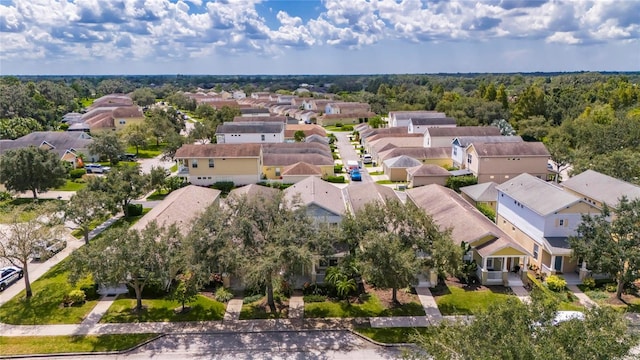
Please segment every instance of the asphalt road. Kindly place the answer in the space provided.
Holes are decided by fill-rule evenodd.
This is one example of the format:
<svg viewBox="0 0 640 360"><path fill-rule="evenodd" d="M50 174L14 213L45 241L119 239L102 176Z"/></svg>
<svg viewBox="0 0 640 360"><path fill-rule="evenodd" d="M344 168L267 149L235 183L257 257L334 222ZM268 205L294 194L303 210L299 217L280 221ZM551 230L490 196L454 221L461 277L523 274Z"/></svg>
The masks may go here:
<svg viewBox="0 0 640 360"><path fill-rule="evenodd" d="M129 353L118 355L108 355L48 357L50 359L94 359L98 360L107 359L213 359L236 360L249 359L253 360L282 359L299 359L322 360L342 359L356 360L401 359L403 352L402 348L377 346L347 331L309 331L305 332L279 332L245 333L178 335L170 335L163 337Z"/></svg>
<svg viewBox="0 0 640 360"><path fill-rule="evenodd" d="M346 168L347 161L352 160L359 161L361 160L354 147L350 142L348 136L352 133L348 132L333 132L337 139L337 143L336 144L341 157L342 163ZM371 177L366 169L361 169L361 175L362 179L361 183L369 183L373 182L373 178ZM354 182L352 183L356 184L359 182ZM349 176L346 173L345 176Z"/></svg>

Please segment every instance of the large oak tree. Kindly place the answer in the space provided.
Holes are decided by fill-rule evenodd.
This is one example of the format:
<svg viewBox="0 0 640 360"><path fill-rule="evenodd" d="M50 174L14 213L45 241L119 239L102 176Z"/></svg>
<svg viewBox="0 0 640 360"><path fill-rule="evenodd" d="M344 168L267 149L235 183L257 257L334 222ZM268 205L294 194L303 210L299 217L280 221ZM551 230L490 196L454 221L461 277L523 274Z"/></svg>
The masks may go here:
<svg viewBox="0 0 640 360"><path fill-rule="evenodd" d="M4 184L7 189L19 192L31 191L35 200L38 193L64 184L66 175L66 170L56 153L33 146L23 148L19 148L6 151L0 158L0 183Z"/></svg>

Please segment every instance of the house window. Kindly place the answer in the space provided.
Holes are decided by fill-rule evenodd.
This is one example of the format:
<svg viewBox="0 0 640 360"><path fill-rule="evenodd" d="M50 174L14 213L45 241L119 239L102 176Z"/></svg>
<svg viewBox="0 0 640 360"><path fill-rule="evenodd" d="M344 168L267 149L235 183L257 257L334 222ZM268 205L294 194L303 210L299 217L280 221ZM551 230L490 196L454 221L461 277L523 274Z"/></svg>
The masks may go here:
<svg viewBox="0 0 640 360"><path fill-rule="evenodd" d="M559 225L562 226L564 226L564 221L565 223L564 219L560 219L559 221Z"/></svg>
<svg viewBox="0 0 640 360"><path fill-rule="evenodd" d="M192 168L197 168L198 166L198 161L195 159L193 159L192 162Z"/></svg>
<svg viewBox="0 0 640 360"><path fill-rule="evenodd" d="M210 159L208 160L209 166L209 168L214 168L214 159Z"/></svg>
<svg viewBox="0 0 640 360"><path fill-rule="evenodd" d="M533 252L533 256L537 261L539 254L539 246L534 244Z"/></svg>
<svg viewBox="0 0 640 360"><path fill-rule="evenodd" d="M119 124L122 125L126 124L126 121L124 120L119 120Z"/></svg>
<svg viewBox="0 0 640 360"><path fill-rule="evenodd" d="M472 155L470 154L468 154L467 159L468 164L471 164L472 160Z"/></svg>
<svg viewBox="0 0 640 360"><path fill-rule="evenodd" d="M265 141L265 136L263 133L261 136L261 141Z"/></svg>
<svg viewBox="0 0 640 360"><path fill-rule="evenodd" d="M456 156L457 156L457 147L454 146L453 149L453 155Z"/></svg>
<svg viewBox="0 0 640 360"><path fill-rule="evenodd" d="M275 176L280 176L281 174L281 169L279 168L275 168Z"/></svg>

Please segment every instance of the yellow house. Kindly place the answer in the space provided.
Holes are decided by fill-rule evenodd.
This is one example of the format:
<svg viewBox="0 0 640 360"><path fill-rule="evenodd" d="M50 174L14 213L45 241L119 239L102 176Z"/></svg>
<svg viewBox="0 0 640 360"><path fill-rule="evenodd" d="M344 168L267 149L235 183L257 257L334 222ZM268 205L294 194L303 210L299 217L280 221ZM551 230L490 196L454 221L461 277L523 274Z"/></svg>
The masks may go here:
<svg viewBox="0 0 640 360"><path fill-rule="evenodd" d="M285 169L292 165L302 162L317 167L320 171L321 177L325 178L329 176L334 176L334 161L332 157L328 157L322 154L310 153L263 153L263 161L261 169L261 175L263 180L282 180Z"/></svg>
<svg viewBox="0 0 640 360"><path fill-rule="evenodd" d="M408 156L418 160L423 164L436 165L440 167L450 167L452 164L452 160L450 154L450 148L444 147L434 147L430 148L420 147L393 147L393 148L379 152L377 158L379 162L383 162L389 159L401 156Z"/></svg>
<svg viewBox="0 0 640 360"><path fill-rule="evenodd" d="M548 160L550 155L543 143L539 142L509 142L505 143L472 143L467 148L466 168L472 172L478 179L478 183L491 182L502 183L519 175L524 173L528 173L541 179L547 180L549 174L548 167Z"/></svg>
<svg viewBox="0 0 640 360"><path fill-rule="evenodd" d="M181 165L178 175L187 178L190 183L196 185L208 186L220 181L232 181L236 185L250 184L259 182L262 163L261 156L261 144L207 144L201 145L187 144L177 150L175 157Z"/></svg>

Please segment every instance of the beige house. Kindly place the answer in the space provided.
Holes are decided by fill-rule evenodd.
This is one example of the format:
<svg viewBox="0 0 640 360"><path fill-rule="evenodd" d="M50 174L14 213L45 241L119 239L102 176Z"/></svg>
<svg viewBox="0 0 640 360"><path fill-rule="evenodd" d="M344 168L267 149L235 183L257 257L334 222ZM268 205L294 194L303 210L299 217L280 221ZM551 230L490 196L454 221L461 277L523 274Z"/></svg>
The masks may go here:
<svg viewBox="0 0 640 360"><path fill-rule="evenodd" d="M323 137L327 136L326 130L319 125L311 124L287 124L285 130L284 136L285 140L293 140L296 132L301 131L304 133L305 138L312 135L318 135Z"/></svg>
<svg viewBox="0 0 640 360"><path fill-rule="evenodd" d="M232 181L236 185L250 184L259 182L262 162L260 144L206 144L200 145L186 144L176 151L175 159L181 164L178 175L184 177L192 184L197 185L208 186L220 181Z"/></svg>
<svg viewBox="0 0 640 360"><path fill-rule="evenodd" d="M282 179L282 183L288 184L292 184L306 179L310 177L316 177L321 178L323 174L321 168L318 166L310 164L303 162L299 162L292 165L285 167L281 174Z"/></svg>
<svg viewBox="0 0 640 360"><path fill-rule="evenodd" d="M601 212L596 206L585 201L581 198L551 183L529 174L524 173L495 187L498 192L497 203L496 222L498 226L532 254L531 263L539 267L541 271L547 274L568 273L579 272L582 267L572 257L572 251L568 242L568 237L577 235L576 229L582 220L582 216L586 214L595 215ZM588 270L584 266L583 273Z"/></svg>
<svg viewBox="0 0 640 360"><path fill-rule="evenodd" d="M320 116L316 118L316 123L321 126L331 126L340 123L345 125L348 124L352 125L367 122L371 118L375 117L377 115L372 112L364 112L360 113L350 113L344 114L340 113L332 114L325 114Z"/></svg>
<svg viewBox="0 0 640 360"><path fill-rule="evenodd" d="M317 177L312 176L298 182L284 190L284 195L288 202L306 206L307 214L318 223L339 224L346 213L345 201L341 189L336 186Z"/></svg>
<svg viewBox="0 0 640 360"><path fill-rule="evenodd" d="M424 133L424 147L451 147L454 139L463 136L500 136L501 134L499 129L494 126L464 126L460 127L428 127Z"/></svg>
<svg viewBox="0 0 640 360"><path fill-rule="evenodd" d="M469 261L473 260L477 265L476 275L483 285L522 285L522 278L527 275L525 270L529 258L532 254L505 232L498 227L475 208L464 200L453 190L437 185L428 185L406 191L407 201L412 203L421 208L430 216L442 230L451 228L451 237L455 244L468 243L472 249L464 258ZM434 284L437 279L433 276L430 283Z"/></svg>
<svg viewBox="0 0 640 360"><path fill-rule="evenodd" d="M511 143L472 143L467 149L467 164L466 168L472 172L478 179L478 183L491 182L502 183L523 173L528 173L547 181L549 173L547 165L550 154L542 142L513 142Z"/></svg>
<svg viewBox="0 0 640 360"><path fill-rule="evenodd" d="M393 148L379 152L377 160L383 162L391 158L402 156L408 156L416 159L420 161L424 164L436 165L440 167L450 167L452 164L449 152L449 148L443 147L432 148L418 147L393 147Z"/></svg>
<svg viewBox="0 0 640 360"><path fill-rule="evenodd" d="M494 182L488 182L464 187L460 187L461 195L464 199L470 203L475 206L482 204L488 206L496 212L496 208L498 193L496 187L498 184Z"/></svg>
<svg viewBox="0 0 640 360"><path fill-rule="evenodd" d="M334 176L334 161L332 157L327 157L327 156L315 153L264 153L261 171L261 177L265 180L284 180L283 175L283 171L288 167L298 163L303 162L317 167L321 171L321 175L323 178L331 176Z"/></svg>
<svg viewBox="0 0 640 360"><path fill-rule="evenodd" d="M447 180L451 175L447 170L439 166L430 164L424 164L406 169L407 177L408 187L416 187L434 184L444 186Z"/></svg>
<svg viewBox="0 0 640 360"><path fill-rule="evenodd" d="M592 170L587 170L561 183L564 190L582 198L586 202L595 206L601 210L605 204L611 208L615 208L623 196L626 196L629 200L640 199L640 186L635 185L600 173Z"/></svg>
<svg viewBox="0 0 640 360"><path fill-rule="evenodd" d="M352 183L343 189L343 192L348 211L353 214L364 209L366 204L375 202L384 203L389 200L399 201L399 199L395 192L392 188L375 183L362 183L356 184Z"/></svg>
<svg viewBox="0 0 640 360"><path fill-rule="evenodd" d="M367 145L365 145L365 151L372 155L373 159L379 163L383 162L379 157L379 153L388 150L395 148L406 147L404 148L414 147L412 148L422 147L422 137L386 137L373 141L367 142Z"/></svg>
<svg viewBox="0 0 640 360"><path fill-rule="evenodd" d="M383 161L383 170L385 175L392 181L403 182L407 181L407 169L420 166L423 164L418 160L405 155L393 158Z"/></svg>

